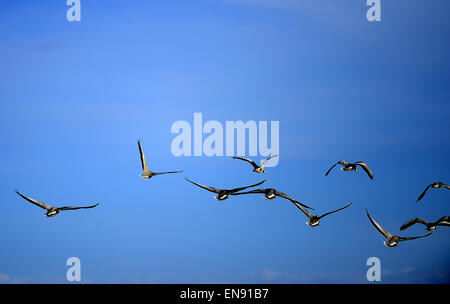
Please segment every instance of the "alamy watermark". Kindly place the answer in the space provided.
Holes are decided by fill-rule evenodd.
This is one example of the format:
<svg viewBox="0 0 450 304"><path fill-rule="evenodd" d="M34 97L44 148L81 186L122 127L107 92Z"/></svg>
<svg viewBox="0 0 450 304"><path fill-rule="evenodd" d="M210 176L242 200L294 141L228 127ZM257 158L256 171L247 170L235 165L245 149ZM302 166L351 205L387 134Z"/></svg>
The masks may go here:
<svg viewBox="0 0 450 304"><path fill-rule="evenodd" d="M367 0L366 4L371 7L367 10L366 17L369 22L373 22L375 21L380 22L381 20L381 0Z"/></svg>
<svg viewBox="0 0 450 304"><path fill-rule="evenodd" d="M270 147L268 146L269 128L269 121L261 121L257 122L252 120L246 122L240 121L226 121L224 126L221 122L213 120L207 121L203 123L203 113L194 113L193 128L188 121L180 120L173 123L171 127L171 133L178 134L172 141L171 146L171 152L175 157L186 156L245 156L248 149L248 156L258 156L265 157L279 154L279 121L270 121ZM273 167L277 165L279 161L279 157L270 159L267 163L265 167ZM203 139L203 134L207 134L207 138Z"/></svg>
<svg viewBox="0 0 450 304"><path fill-rule="evenodd" d="M66 277L67 281L72 282L80 282L81 280L81 262L79 258L77 257L69 257L66 262L66 266L70 266L66 273Z"/></svg>
<svg viewBox="0 0 450 304"><path fill-rule="evenodd" d="M371 257L367 259L366 264L368 266L372 266L367 270L366 277L369 282L379 281L377 282L381 281L381 262L379 258L377 257Z"/></svg>
<svg viewBox="0 0 450 304"><path fill-rule="evenodd" d="M70 6L67 11L66 14L66 18L69 22L76 21L81 21L81 4L80 0L67 0L66 3L67 6Z"/></svg>

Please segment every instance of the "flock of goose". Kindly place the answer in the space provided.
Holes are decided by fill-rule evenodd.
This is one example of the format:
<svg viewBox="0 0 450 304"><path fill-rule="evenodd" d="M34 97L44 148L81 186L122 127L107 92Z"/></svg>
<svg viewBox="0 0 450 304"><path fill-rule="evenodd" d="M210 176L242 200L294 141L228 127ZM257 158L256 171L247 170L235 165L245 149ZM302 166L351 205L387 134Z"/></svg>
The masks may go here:
<svg viewBox="0 0 450 304"><path fill-rule="evenodd" d="M326 216L340 211L349 207L353 203L350 203L336 210L325 213L321 215L314 215L306 209L315 210L313 208L297 201L288 195L273 188L258 189L242 192L246 189L256 187L264 183L265 180L255 184L231 189L220 189L213 187L200 184L184 178L189 182L201 188L214 193L214 198L219 201L223 201L231 195L263 194L264 198L270 200L280 197L288 200L296 206L309 219L306 223L311 227L315 227L319 225L322 218ZM419 218L414 218L404 223L400 228L401 232L411 226L419 223L424 225L429 234L411 237L403 237L391 234L375 221L366 210L366 213L373 226L388 240L383 243L389 247L396 247L400 241L412 240L429 236L433 233L437 226L445 226L450 227L450 216L444 216L434 222L429 222ZM26 196L16 190L15 192L21 197L27 201L46 210L45 216L50 217L55 216L62 211L82 209L89 209L98 206L98 203L93 205L77 207L68 206L62 207L55 207ZM359 161L354 163L350 163L343 160L331 166L324 176L326 176L338 165L342 165L341 170L348 172L353 171L358 172L358 166L362 168L369 178L373 180L373 174L370 168L365 162ZM140 141L138 141L138 145L143 173L139 176L146 180L158 175L180 173L184 171L153 172L149 169ZM262 161L260 165L256 164L253 160L242 157L233 157L233 159L241 160L250 163L253 168L253 172L260 173L266 173L264 167L269 160L274 157L278 157L278 155L274 155ZM426 187L417 200L418 203L430 188L436 189L443 188L450 190L450 186L440 182L434 182Z"/></svg>

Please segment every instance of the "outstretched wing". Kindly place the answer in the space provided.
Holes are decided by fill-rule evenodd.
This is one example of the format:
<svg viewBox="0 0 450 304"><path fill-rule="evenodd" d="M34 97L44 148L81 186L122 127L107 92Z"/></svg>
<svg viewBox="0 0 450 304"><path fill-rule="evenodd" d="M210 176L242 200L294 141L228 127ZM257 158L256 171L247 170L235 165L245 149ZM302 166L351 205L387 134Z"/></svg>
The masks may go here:
<svg viewBox="0 0 450 304"><path fill-rule="evenodd" d="M280 192L276 190L275 191L275 195L289 200L293 203L295 204L299 204L305 208L307 208L313 210L315 209L313 208L308 206L302 203L301 203L287 195L287 194Z"/></svg>
<svg viewBox="0 0 450 304"><path fill-rule="evenodd" d="M441 226L450 226L450 218L449 216L445 216L441 218L436 222L436 225Z"/></svg>
<svg viewBox="0 0 450 304"><path fill-rule="evenodd" d="M57 208L61 211L68 210L87 209L92 208L93 208L99 205L99 203L96 203L98 204L87 206L75 207L69 206Z"/></svg>
<svg viewBox="0 0 450 304"><path fill-rule="evenodd" d="M141 164L143 171L149 170L148 167L145 157L144 153L139 140L138 141L138 145L140 154Z"/></svg>
<svg viewBox="0 0 450 304"><path fill-rule="evenodd" d="M403 224L400 228L400 230L404 230L409 227L417 223L419 223L423 224L427 226L429 223L426 221L422 219L418 218L413 218Z"/></svg>
<svg viewBox="0 0 450 304"><path fill-rule="evenodd" d="M432 234L431 232L425 235L412 237L398 237L400 243L400 241L412 240L420 238L423 238L428 236Z"/></svg>
<svg viewBox="0 0 450 304"><path fill-rule="evenodd" d="M369 219L375 228L381 233L388 239L390 239L394 236L391 234L379 225L370 215L366 209L367 216L369 217Z"/></svg>
<svg viewBox="0 0 450 304"><path fill-rule="evenodd" d="M202 188L211 192L218 193L219 191L219 190L213 187L211 187L199 184L189 180L189 179L186 178L184 179L191 183L201 188Z"/></svg>
<svg viewBox="0 0 450 304"><path fill-rule="evenodd" d="M271 159L275 157L277 157L280 155L273 155L263 161L261 164L261 166L263 166Z"/></svg>
<svg viewBox="0 0 450 304"><path fill-rule="evenodd" d="M450 186L446 184L442 183L441 182L441 187L443 187L449 190L450 190Z"/></svg>
<svg viewBox="0 0 450 304"><path fill-rule="evenodd" d="M320 216L319 218L322 218L333 213L335 213L344 209L350 206L351 205L353 204L351 203L339 209L326 213Z"/></svg>
<svg viewBox="0 0 450 304"><path fill-rule="evenodd" d="M239 159L250 163L254 168L255 169L259 168L259 166L252 160L247 158L241 157L233 157L233 159Z"/></svg>
<svg viewBox="0 0 450 304"><path fill-rule="evenodd" d="M52 207L42 202L28 197L20 193L16 190L15 191L16 193L24 199L33 204L47 210L50 210Z"/></svg>
<svg viewBox="0 0 450 304"><path fill-rule="evenodd" d="M370 179L373 179L373 174L371 170L368 165L365 162L359 161L354 164L361 166L365 172L366 172Z"/></svg>
<svg viewBox="0 0 450 304"><path fill-rule="evenodd" d="M291 201L294 205L304 213L308 218L309 220L312 216L311 213L304 208L299 202L295 201Z"/></svg>
<svg viewBox="0 0 450 304"><path fill-rule="evenodd" d="M264 180L260 182L259 183L243 187L236 188L229 190L229 193L234 193L248 188L257 186L262 184L266 181Z"/></svg>
<svg viewBox="0 0 450 304"><path fill-rule="evenodd" d="M176 171L164 172L154 172L153 175L158 175L167 174L178 173L183 172L181 169L180 171Z"/></svg>
<svg viewBox="0 0 450 304"><path fill-rule="evenodd" d="M424 196L428 190L433 184L430 184L430 186L429 184L421 194L417 200L416 202L419 202Z"/></svg>
<svg viewBox="0 0 450 304"><path fill-rule="evenodd" d="M340 161L335 164L330 168L329 169L326 173L325 176L327 176L330 172L336 165L344 163L342 162L344 161Z"/></svg>
<svg viewBox="0 0 450 304"><path fill-rule="evenodd" d="M234 195L251 194L259 194L263 193L262 194L266 193L266 189L253 189L255 190L245 191L247 192L241 192L231 193L229 194Z"/></svg>

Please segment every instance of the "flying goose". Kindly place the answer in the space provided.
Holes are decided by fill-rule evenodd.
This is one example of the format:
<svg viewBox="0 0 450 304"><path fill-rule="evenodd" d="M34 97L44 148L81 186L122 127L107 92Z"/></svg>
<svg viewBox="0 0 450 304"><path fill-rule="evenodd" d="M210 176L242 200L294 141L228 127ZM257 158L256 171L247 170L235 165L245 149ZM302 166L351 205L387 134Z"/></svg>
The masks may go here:
<svg viewBox="0 0 450 304"><path fill-rule="evenodd" d="M319 225L320 223L320 219L326 216L344 209L350 206L353 203L350 203L347 205L341 208L324 214L320 216L316 215L313 215L299 204L297 202L293 202L295 206L301 210L308 218L308 222L304 222L311 227L315 227Z"/></svg>
<svg viewBox="0 0 450 304"><path fill-rule="evenodd" d="M265 182L265 180L253 185L237 188L227 190L225 189L215 189L217 188L202 185L189 180L190 179L185 178L187 181L197 186L217 194L214 198L219 201L221 201L227 199L229 195L242 190L260 185Z"/></svg>
<svg viewBox="0 0 450 304"><path fill-rule="evenodd" d="M426 230L433 233L437 226L445 226L450 227L450 217L448 216L443 216L443 217L434 222L429 222L419 218L414 218L404 223L400 228L400 230L404 230L409 227L415 224L420 223L425 225L426 226Z"/></svg>
<svg viewBox="0 0 450 304"><path fill-rule="evenodd" d="M358 165L362 167L365 172L366 172L370 179L373 179L373 174L371 170L365 162L360 161L353 163L349 163L343 160L340 161L332 166L326 173L325 176L327 176L334 167L339 164L343 166L345 166L340 170L347 171L353 171L358 172L358 168L357 167Z"/></svg>
<svg viewBox="0 0 450 304"><path fill-rule="evenodd" d="M271 158L278 157L278 155L273 155L266 159L261 162L261 165L257 165L253 160L247 158L241 157L233 157L233 159L238 159L249 162L253 167L253 172L259 173L264 172L262 173L266 173L264 167L265 165Z"/></svg>
<svg viewBox="0 0 450 304"><path fill-rule="evenodd" d="M232 195L252 194L256 194L260 193L264 194L265 198L272 201L273 200L278 196L289 200L293 203L297 203L306 208L314 210L315 209L308 206L297 201L286 194L278 191L276 189L270 188L266 188L268 189L257 189L246 192L242 192L232 193Z"/></svg>
<svg viewBox="0 0 450 304"><path fill-rule="evenodd" d="M67 210L87 209L97 207L98 203L94 205L82 207L72 207L68 206L64 207L54 207L46 204L37 200L27 197L16 190L15 191L16 193L24 199L31 203L44 209L48 211L43 215L47 215L45 216L50 217L56 216L59 212Z"/></svg>
<svg viewBox="0 0 450 304"><path fill-rule="evenodd" d="M379 225L370 215L366 209L367 217L368 215L369 219L375 228L388 239L386 240L388 241L384 241L384 244L388 247L396 247L400 241L412 240L429 236L431 232L425 235L413 237L404 237L393 235L391 234Z"/></svg>
<svg viewBox="0 0 450 304"><path fill-rule="evenodd" d="M153 172L148 169L148 167L147 162L145 158L144 153L139 140L138 139L138 144L143 172L143 173L139 175L144 179L149 179L154 176L159 175L165 174L178 173L182 172L182 170L180 171L160 172Z"/></svg>
<svg viewBox="0 0 450 304"><path fill-rule="evenodd" d="M429 185L428 185L419 197L416 202L418 202L423 198L425 194L428 190L430 188L437 189L443 187L449 190L450 190L450 186L445 184L441 182L435 182Z"/></svg>

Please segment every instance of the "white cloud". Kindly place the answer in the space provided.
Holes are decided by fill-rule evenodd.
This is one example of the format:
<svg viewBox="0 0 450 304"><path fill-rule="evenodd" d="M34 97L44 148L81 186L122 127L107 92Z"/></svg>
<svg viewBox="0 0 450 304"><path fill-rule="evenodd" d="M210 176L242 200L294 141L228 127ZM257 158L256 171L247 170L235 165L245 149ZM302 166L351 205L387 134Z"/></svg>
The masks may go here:
<svg viewBox="0 0 450 304"><path fill-rule="evenodd" d="M10 281L10 278L8 274L2 273L0 271L0 283L5 283Z"/></svg>
<svg viewBox="0 0 450 304"><path fill-rule="evenodd" d="M271 281L275 279L280 276L280 272L270 269L264 269L261 273L262 278L265 280Z"/></svg>
<svg viewBox="0 0 450 304"><path fill-rule="evenodd" d="M409 273L415 270L414 268L410 266L407 266L403 268L402 271L404 273Z"/></svg>

